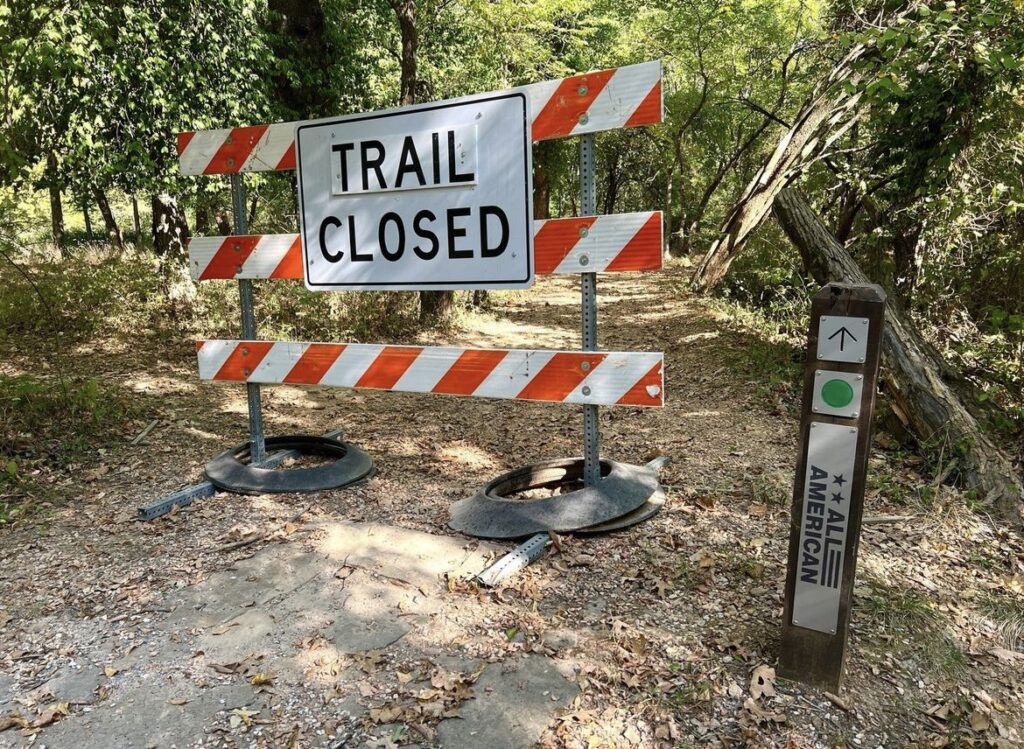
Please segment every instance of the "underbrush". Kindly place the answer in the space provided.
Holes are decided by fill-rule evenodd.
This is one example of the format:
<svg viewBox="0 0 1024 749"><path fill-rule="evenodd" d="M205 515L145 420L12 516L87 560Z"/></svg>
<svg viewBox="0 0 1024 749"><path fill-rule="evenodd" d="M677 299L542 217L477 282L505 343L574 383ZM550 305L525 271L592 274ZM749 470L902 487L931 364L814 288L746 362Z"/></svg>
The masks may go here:
<svg viewBox="0 0 1024 749"><path fill-rule="evenodd" d="M89 339L110 329L136 329L159 302L154 291L155 261L132 251L111 253L102 245L94 245L67 259L50 258L37 260L21 257L0 261L0 343L25 348L27 343L51 353L55 348Z"/></svg>
<svg viewBox="0 0 1024 749"><path fill-rule="evenodd" d="M101 446L110 443L113 435L119 434L124 423L134 413L130 401L117 389L91 378L44 380L28 375L8 376L0 375L0 527L36 510L36 501L48 495L46 475L49 470L66 466L93 453Z"/></svg>
<svg viewBox="0 0 1024 749"><path fill-rule="evenodd" d="M1024 316L1019 311L1019 296L999 306L990 302L985 288L961 284L958 288L938 287L924 283L917 290L910 312L922 336L975 387L977 403L971 404L981 421L1001 438L1007 452L1024 458ZM742 327L755 333L767 344L784 339L801 349L805 344L810 306L818 285L806 281L797 251L769 225L764 228L768 236L752 241L746 251L737 258L722 286L722 304L734 311L728 312ZM751 366L769 375L778 373L777 358L764 355L759 344L750 347ZM922 453L940 452L941 445L923 445ZM884 275L885 269L873 271Z"/></svg>

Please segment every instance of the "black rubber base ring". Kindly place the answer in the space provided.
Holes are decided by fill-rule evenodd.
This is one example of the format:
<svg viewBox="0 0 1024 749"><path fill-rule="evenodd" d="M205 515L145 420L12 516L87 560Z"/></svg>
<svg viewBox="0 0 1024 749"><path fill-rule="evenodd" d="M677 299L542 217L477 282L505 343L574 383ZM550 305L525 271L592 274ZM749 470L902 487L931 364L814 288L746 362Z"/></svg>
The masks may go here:
<svg viewBox="0 0 1024 749"><path fill-rule="evenodd" d="M454 503L448 527L474 537L512 539L549 531L563 533L582 532L600 532L630 525L654 514L659 493L663 496L656 469L601 460L602 477L596 485L559 495L533 500L508 498L514 493L539 488L552 488L581 482L584 461L578 458L550 461L519 468L493 480L474 496ZM622 519L622 526L612 522Z"/></svg>
<svg viewBox="0 0 1024 749"><path fill-rule="evenodd" d="M303 493L343 487L367 478L375 468L369 455L351 444L327 437L298 435L265 439L266 451L293 450L302 454L338 458L332 462L308 468L288 469L267 469L241 462L250 456L251 445L246 443L225 451L207 464L205 471L207 479L219 489L244 494L283 493Z"/></svg>

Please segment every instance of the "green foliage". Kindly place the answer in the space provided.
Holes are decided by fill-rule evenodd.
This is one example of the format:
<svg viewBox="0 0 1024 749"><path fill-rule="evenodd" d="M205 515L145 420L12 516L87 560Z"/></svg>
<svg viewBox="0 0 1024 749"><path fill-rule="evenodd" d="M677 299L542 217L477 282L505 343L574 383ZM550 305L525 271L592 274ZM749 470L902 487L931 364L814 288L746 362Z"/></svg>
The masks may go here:
<svg viewBox="0 0 1024 749"><path fill-rule="evenodd" d="M130 402L116 389L93 378L43 379L28 375L9 376L0 374L0 528L37 510L35 500L46 491L38 482L39 469L65 464L76 459L94 457L97 446L109 444L132 412Z"/></svg>
<svg viewBox="0 0 1024 749"><path fill-rule="evenodd" d="M57 156L58 172L45 178L70 187L79 197L91 196L92 189L164 190L174 181L175 133L181 130L263 120L267 113L263 81L254 73L267 65L270 57L263 36L251 32L266 10L253 0L229 0L213 3L143 1L126 3L15 0L0 9L0 57L9 62L0 95L0 142L11 144L0 152L0 177L9 182L25 179L36 161L51 153Z"/></svg>
<svg viewBox="0 0 1024 749"><path fill-rule="evenodd" d="M30 375L0 376L0 455L4 456L0 463L8 476L18 477L23 462L41 458L62 461L91 449L98 443L110 442L111 432L131 411L128 402L115 388L101 383L96 378L42 379Z"/></svg>
<svg viewBox="0 0 1024 749"><path fill-rule="evenodd" d="M56 350L87 339L114 324L127 327L145 318L146 312L159 302L155 295L155 263L151 257L133 253L117 255L104 248L84 252L62 261L21 262L17 267L15 256L0 257L0 321L0 344L19 345L41 351L49 347L43 342L51 342Z"/></svg>

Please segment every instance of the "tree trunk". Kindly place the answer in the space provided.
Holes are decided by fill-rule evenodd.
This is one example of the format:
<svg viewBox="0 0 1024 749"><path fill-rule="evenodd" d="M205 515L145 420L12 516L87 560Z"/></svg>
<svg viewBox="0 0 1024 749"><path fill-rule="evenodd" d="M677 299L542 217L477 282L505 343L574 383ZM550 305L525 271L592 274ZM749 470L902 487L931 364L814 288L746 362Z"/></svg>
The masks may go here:
<svg viewBox="0 0 1024 749"><path fill-rule="evenodd" d="M231 217L225 209L219 209L216 214L215 221L217 227L217 231L220 236L227 236L233 234L233 227Z"/></svg>
<svg viewBox="0 0 1024 749"><path fill-rule="evenodd" d="M849 93L856 87L848 85L858 80L853 67L867 52L867 48L858 43L815 88L767 162L756 174L728 215L721 229L721 236L712 245L696 271L692 283L695 290L706 291L717 285L726 274L731 263L742 249L746 241L771 210L775 197L799 172L847 131L859 117L860 93Z"/></svg>
<svg viewBox="0 0 1024 749"><path fill-rule="evenodd" d="M161 267L173 264L187 264L187 241L190 235L186 217L174 198L167 194L159 194L152 197L152 236L155 255L161 258Z"/></svg>
<svg viewBox="0 0 1024 749"><path fill-rule="evenodd" d="M47 157L47 172L46 177L50 203L51 213L52 239L54 245L62 257L65 245L64 236L65 230L57 161L55 154L50 152Z"/></svg>
<svg viewBox="0 0 1024 749"><path fill-rule="evenodd" d="M450 291L420 291L420 322L425 325L431 325L440 323L449 319L453 308L454 292Z"/></svg>
<svg viewBox="0 0 1024 749"><path fill-rule="evenodd" d="M416 102L417 75L417 57L419 41L415 15L416 11L416 0L391 0L391 5L396 15L399 26L401 39L400 64L401 75L400 82L400 104L405 107Z"/></svg>
<svg viewBox="0 0 1024 749"><path fill-rule="evenodd" d="M109 241L120 251L124 246L122 233L117 223L107 198L103 190L96 187L93 192L104 222Z"/></svg>
<svg viewBox="0 0 1024 749"><path fill-rule="evenodd" d="M93 229L89 212L88 202L83 202L82 209L87 239L91 241L94 237Z"/></svg>
<svg viewBox="0 0 1024 749"><path fill-rule="evenodd" d="M205 236L209 235L210 229L210 215L211 211L210 206L201 200L197 200L195 211L195 220L194 225L197 236Z"/></svg>
<svg viewBox="0 0 1024 749"><path fill-rule="evenodd" d="M548 162L554 141L542 141L533 145L533 219L538 220L545 220L550 218L550 207L551 187L548 172Z"/></svg>
<svg viewBox="0 0 1024 749"><path fill-rule="evenodd" d="M131 199L133 215L133 221L136 243L141 244L142 242L141 225L138 203L136 196L132 194Z"/></svg>
<svg viewBox="0 0 1024 749"><path fill-rule="evenodd" d="M248 218L247 225L249 233L256 233L253 228L255 224L257 212L259 197L257 193L254 190L253 192L248 213Z"/></svg>
<svg viewBox="0 0 1024 749"><path fill-rule="evenodd" d="M337 113L336 94L322 84L333 60L338 54L328 39L326 17L322 0L268 0L268 25L271 32L270 45L274 58L283 63L276 68L280 71L271 77L275 102L291 110L296 119L308 119Z"/></svg>
<svg viewBox="0 0 1024 749"><path fill-rule="evenodd" d="M882 347L884 378L895 410L922 443L934 443L941 440L949 447L947 454L955 457L962 482L969 488L977 490L981 497L1004 517L1020 521L1021 503L1024 499L1024 486L1009 457L994 444L954 390L967 384L953 381L952 370L920 335L911 319L890 299L886 305ZM809 272L821 284L831 281L870 283L869 279L841 244L836 241L801 195L793 189L780 191L774 202L774 213L780 225L799 251Z"/></svg>
<svg viewBox="0 0 1024 749"><path fill-rule="evenodd" d="M400 65L401 74L400 85L400 106L408 106L416 103L417 81L417 57L419 42L416 20L416 0L390 0L390 4L396 15L401 36ZM447 321L453 307L454 295L453 291L420 291L420 323L426 325L432 325Z"/></svg>

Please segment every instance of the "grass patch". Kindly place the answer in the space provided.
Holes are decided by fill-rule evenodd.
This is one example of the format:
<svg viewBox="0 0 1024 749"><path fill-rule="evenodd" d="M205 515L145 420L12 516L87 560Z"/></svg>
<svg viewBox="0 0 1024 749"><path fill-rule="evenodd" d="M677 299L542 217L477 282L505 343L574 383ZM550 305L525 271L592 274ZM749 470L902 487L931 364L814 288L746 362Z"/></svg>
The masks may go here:
<svg viewBox="0 0 1024 749"><path fill-rule="evenodd" d="M855 597L855 605L861 614L867 618L875 635L885 635L884 642L876 636L875 641L881 643L885 650L895 655L904 647L906 652L898 653L900 658L917 660L923 670L951 677L959 676L967 671L968 661L959 644L947 634L940 614L925 598L914 590L892 586L869 579L865 584L867 591Z"/></svg>
<svg viewBox="0 0 1024 749"><path fill-rule="evenodd" d="M761 397L775 399L781 396L791 400L799 393L804 357L805 339L793 333L790 326L771 319L759 313L724 300L709 300L715 318L724 323L731 333L732 341L722 347L729 364L739 376L748 380Z"/></svg>
<svg viewBox="0 0 1024 749"><path fill-rule="evenodd" d="M985 595L980 601L979 607L982 613L995 624L1002 636L1006 645L1010 649L1017 649L1024 645L1024 601L1018 598L990 593Z"/></svg>
<svg viewBox="0 0 1024 749"><path fill-rule="evenodd" d="M931 628L939 622L938 614L926 599L913 590L891 587L877 581L870 580L865 584L869 592L859 597L858 604L860 609L873 623L886 630L912 631Z"/></svg>
<svg viewBox="0 0 1024 749"><path fill-rule="evenodd" d="M35 513L37 501L47 492L40 480L46 469L63 466L92 452L98 446L106 443L133 411L129 401L116 389L91 378L47 382L28 376L0 376L0 527Z"/></svg>
<svg viewBox="0 0 1024 749"><path fill-rule="evenodd" d="M784 507L790 505L792 498L792 478L779 472L764 472L753 476L750 480L751 500L755 503L763 504L769 507Z"/></svg>

